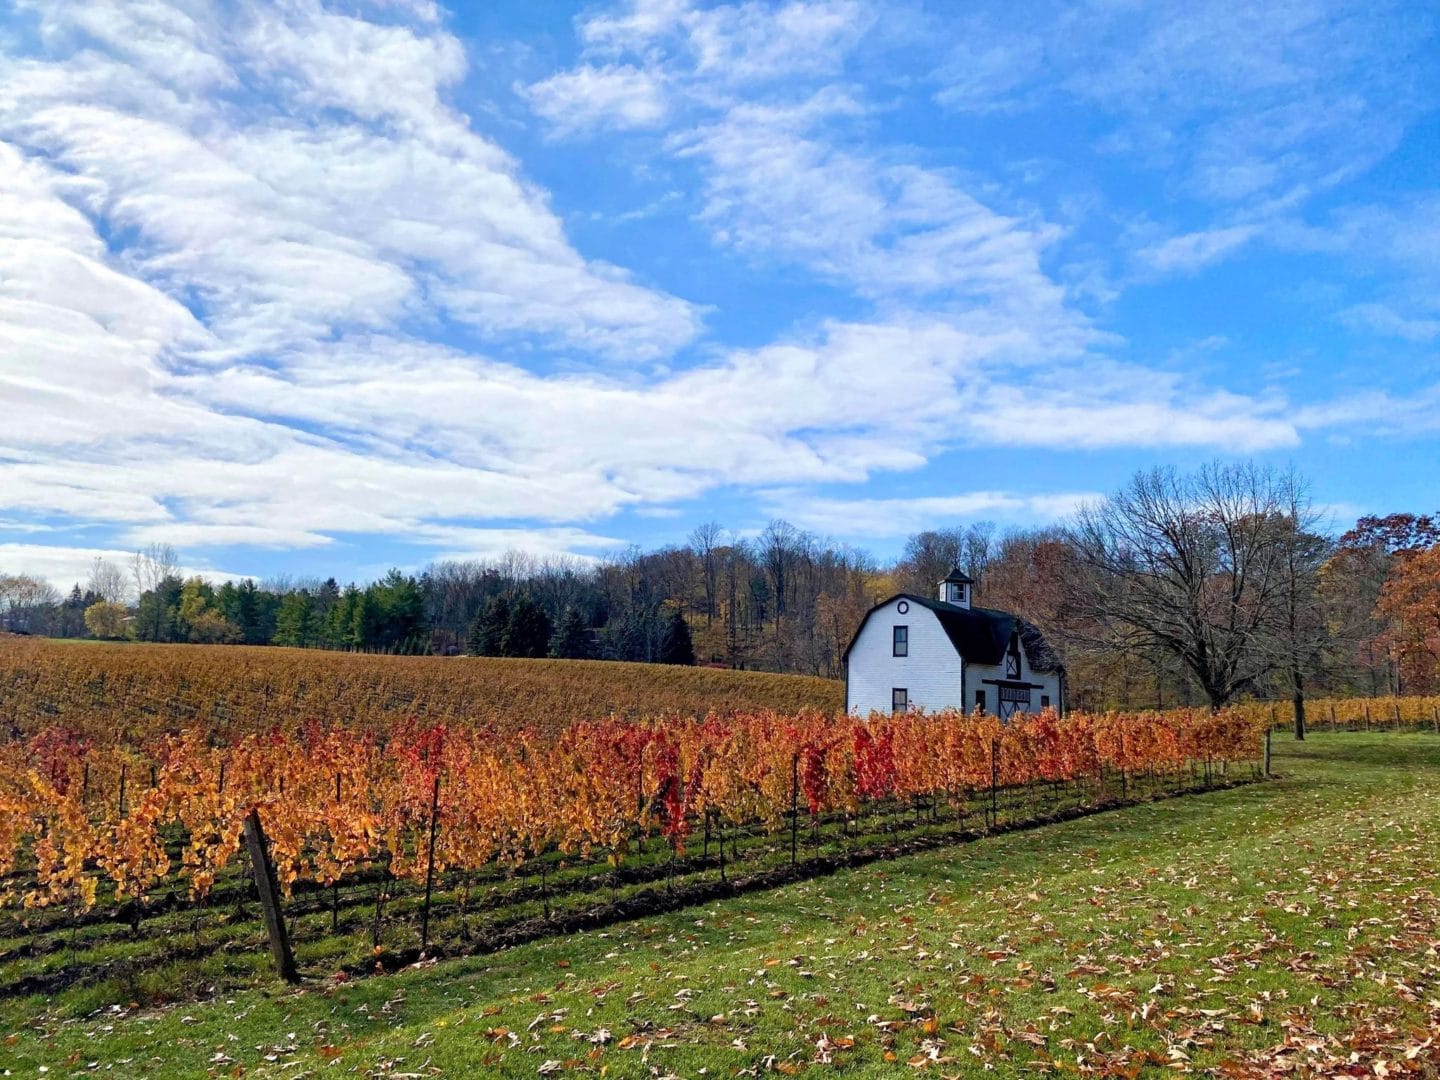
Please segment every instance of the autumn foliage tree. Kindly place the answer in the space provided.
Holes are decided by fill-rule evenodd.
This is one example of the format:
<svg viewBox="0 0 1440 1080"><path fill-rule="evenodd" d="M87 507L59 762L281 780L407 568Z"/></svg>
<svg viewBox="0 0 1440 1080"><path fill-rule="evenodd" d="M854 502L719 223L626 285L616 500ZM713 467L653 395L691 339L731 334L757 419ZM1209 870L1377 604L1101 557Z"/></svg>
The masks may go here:
<svg viewBox="0 0 1440 1080"><path fill-rule="evenodd" d="M89 606L84 613L84 623L89 633L96 638L105 639L118 639L125 636L127 611L124 605L106 600L100 600Z"/></svg>
<svg viewBox="0 0 1440 1080"><path fill-rule="evenodd" d="M1394 621L1396 649L1403 660L1417 661L1425 667L1431 680L1440 675L1440 542L1430 547L1409 550L1397 555L1394 566L1384 585L1377 608Z"/></svg>

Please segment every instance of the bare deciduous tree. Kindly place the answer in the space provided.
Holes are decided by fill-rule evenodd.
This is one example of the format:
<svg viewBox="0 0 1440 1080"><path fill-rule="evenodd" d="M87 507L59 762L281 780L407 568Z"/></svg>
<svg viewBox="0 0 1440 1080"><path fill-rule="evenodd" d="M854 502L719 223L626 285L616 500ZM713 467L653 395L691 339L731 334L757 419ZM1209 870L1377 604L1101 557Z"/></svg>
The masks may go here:
<svg viewBox="0 0 1440 1080"><path fill-rule="evenodd" d="M689 542L701 569L705 601L706 626L712 625L716 607L719 567L718 551L722 543L724 530L718 522L708 521L696 527L690 535Z"/></svg>
<svg viewBox="0 0 1440 1080"><path fill-rule="evenodd" d="M136 552L131 561L131 571L137 593L141 595L154 589L168 577L178 576L179 562L176 551L171 545L157 542L140 551Z"/></svg>
<svg viewBox="0 0 1440 1080"><path fill-rule="evenodd" d="M129 587L124 570L97 555L92 564L87 583L87 591L107 602L121 604L128 598Z"/></svg>
<svg viewBox="0 0 1440 1080"><path fill-rule="evenodd" d="M1282 505L1276 528L1281 584L1281 601L1261 642L1269 650L1283 684L1292 698L1295 739L1304 740L1306 729L1305 695L1306 680L1320 669L1329 637L1321 588L1321 572L1332 550L1332 542L1317 532L1319 516L1314 509L1305 483L1292 471L1277 477Z"/></svg>
<svg viewBox="0 0 1440 1080"><path fill-rule="evenodd" d="M1167 651L1183 664L1216 709L1272 671L1278 662L1269 634L1284 618L1287 601L1286 553L1291 520L1287 476L1257 466L1212 464L1186 476L1165 468L1137 474L1127 486L1103 502L1083 509L1072 524L1071 539L1081 560L1093 570L1073 604L1104 630L1122 630L1138 647Z"/></svg>
<svg viewBox="0 0 1440 1080"><path fill-rule="evenodd" d="M975 582L972 592L977 597L981 595L986 574L993 555L995 526L989 522L978 522L966 527L923 531L908 537L897 571L900 586L905 591L930 596L936 584L955 568L962 568Z"/></svg>

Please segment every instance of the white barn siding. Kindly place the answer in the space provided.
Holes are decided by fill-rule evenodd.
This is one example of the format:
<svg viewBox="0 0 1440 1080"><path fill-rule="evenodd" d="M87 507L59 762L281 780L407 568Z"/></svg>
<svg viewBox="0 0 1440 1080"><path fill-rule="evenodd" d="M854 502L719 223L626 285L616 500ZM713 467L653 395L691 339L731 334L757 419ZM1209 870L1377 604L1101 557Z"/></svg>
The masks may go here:
<svg viewBox="0 0 1440 1080"><path fill-rule="evenodd" d="M871 613L848 656L847 710L867 716L871 711L890 712L893 688L906 688L911 706L933 711L964 707L961 660L934 613L918 603L898 598ZM907 657L892 656L893 628L897 625L909 626L909 648ZM909 612L900 615L896 605L907 601Z"/></svg>
<svg viewBox="0 0 1440 1080"><path fill-rule="evenodd" d="M999 711L998 686L983 680L1001 680L1005 678L1003 661L999 666L968 664L966 668L967 700L965 704L967 711L974 708L976 691L983 689L986 693L986 711L997 715ZM1060 677L1058 673L1038 673L1032 669L1022 641L1021 648L1021 672L1019 681L1041 686L1041 689L1032 689L1030 707L1018 710L1035 713L1042 711L1041 697L1048 696L1050 707L1061 709L1060 686Z"/></svg>

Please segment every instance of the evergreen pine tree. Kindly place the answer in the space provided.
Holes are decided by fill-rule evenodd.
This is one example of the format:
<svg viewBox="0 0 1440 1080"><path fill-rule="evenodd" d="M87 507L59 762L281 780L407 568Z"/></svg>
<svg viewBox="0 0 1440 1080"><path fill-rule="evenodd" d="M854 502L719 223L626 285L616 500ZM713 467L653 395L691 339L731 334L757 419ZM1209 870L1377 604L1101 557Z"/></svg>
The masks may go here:
<svg viewBox="0 0 1440 1080"><path fill-rule="evenodd" d="M153 589L142 594L137 605L134 627L135 636L142 641L169 642L179 640L179 605L183 583L180 578L172 575L166 577Z"/></svg>
<svg viewBox="0 0 1440 1080"><path fill-rule="evenodd" d="M545 656L548 649L551 633L550 620L544 611L528 593L523 593L511 607L504 642L503 655L512 657L537 658Z"/></svg>
<svg viewBox="0 0 1440 1080"><path fill-rule="evenodd" d="M481 610L471 622L467 633L464 652L466 656L476 657L485 655L484 650L485 611Z"/></svg>
<svg viewBox="0 0 1440 1080"><path fill-rule="evenodd" d="M265 644L268 637L264 628L264 612L259 590L253 580L245 579L236 588L236 615L232 620L239 629L245 644Z"/></svg>
<svg viewBox="0 0 1440 1080"><path fill-rule="evenodd" d="M313 600L308 592L302 590L284 595L278 610L273 644L297 647L307 647L315 643L317 628Z"/></svg>
<svg viewBox="0 0 1440 1080"><path fill-rule="evenodd" d="M391 569L384 578L370 586L366 591L377 612L375 643L391 647L401 655L411 655L428 629L425 619L424 598L417 580L403 574L397 569Z"/></svg>
<svg viewBox="0 0 1440 1080"><path fill-rule="evenodd" d="M354 647L353 628L356 608L359 602L359 590L352 584L347 586L343 593L332 605L326 615L323 630L324 643L330 648L346 649Z"/></svg>
<svg viewBox="0 0 1440 1080"><path fill-rule="evenodd" d="M505 647L510 618L510 603L507 596L501 594L494 597L486 604L477 621L479 625L478 641L479 649L476 655L487 656L506 656Z"/></svg>
<svg viewBox="0 0 1440 1080"><path fill-rule="evenodd" d="M688 624L679 608L674 608L667 624L659 658L661 663L680 665L694 665L695 659L692 639Z"/></svg>
<svg viewBox="0 0 1440 1080"><path fill-rule="evenodd" d="M357 648L364 650L373 648L381 644L380 633L382 613L369 589L358 593L354 605L351 631L353 645Z"/></svg>
<svg viewBox="0 0 1440 1080"><path fill-rule="evenodd" d="M591 654L591 635L580 612L574 606L568 606L564 611L551 637L549 655L561 659L588 659Z"/></svg>

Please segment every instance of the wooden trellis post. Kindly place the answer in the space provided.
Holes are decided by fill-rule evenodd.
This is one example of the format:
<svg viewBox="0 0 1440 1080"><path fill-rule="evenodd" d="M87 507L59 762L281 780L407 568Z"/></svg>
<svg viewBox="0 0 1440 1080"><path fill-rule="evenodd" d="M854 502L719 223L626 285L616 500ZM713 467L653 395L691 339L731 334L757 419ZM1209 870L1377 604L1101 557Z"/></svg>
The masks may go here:
<svg viewBox="0 0 1440 1080"><path fill-rule="evenodd" d="M422 952L428 949L429 927L435 863L435 848L438 818L440 787L440 777L438 771L434 780L429 828L427 869L422 920Z"/></svg>
<svg viewBox="0 0 1440 1080"><path fill-rule="evenodd" d="M287 982L294 983L300 980L281 907L278 883L268 844L257 809L252 809L245 819L243 832L252 867L272 953L278 975Z"/></svg>
<svg viewBox="0 0 1440 1080"><path fill-rule="evenodd" d="M993 738L991 742L991 759L990 806L991 828L998 826L998 798L997 794L999 774L998 766L999 750L999 738Z"/></svg>
<svg viewBox="0 0 1440 1080"><path fill-rule="evenodd" d="M1268 728L1265 733L1263 753L1264 773L1267 777L1271 775L1271 740L1272 732Z"/></svg>
<svg viewBox="0 0 1440 1080"><path fill-rule="evenodd" d="M792 803L790 812L791 820L791 862L792 866L796 865L797 859L798 802L798 753L792 756Z"/></svg>
<svg viewBox="0 0 1440 1080"><path fill-rule="evenodd" d="M339 875L331 883L331 923L332 933L338 932L339 922ZM341 774L337 772L335 778L335 799L337 808L341 801L341 785L342 781Z"/></svg>

